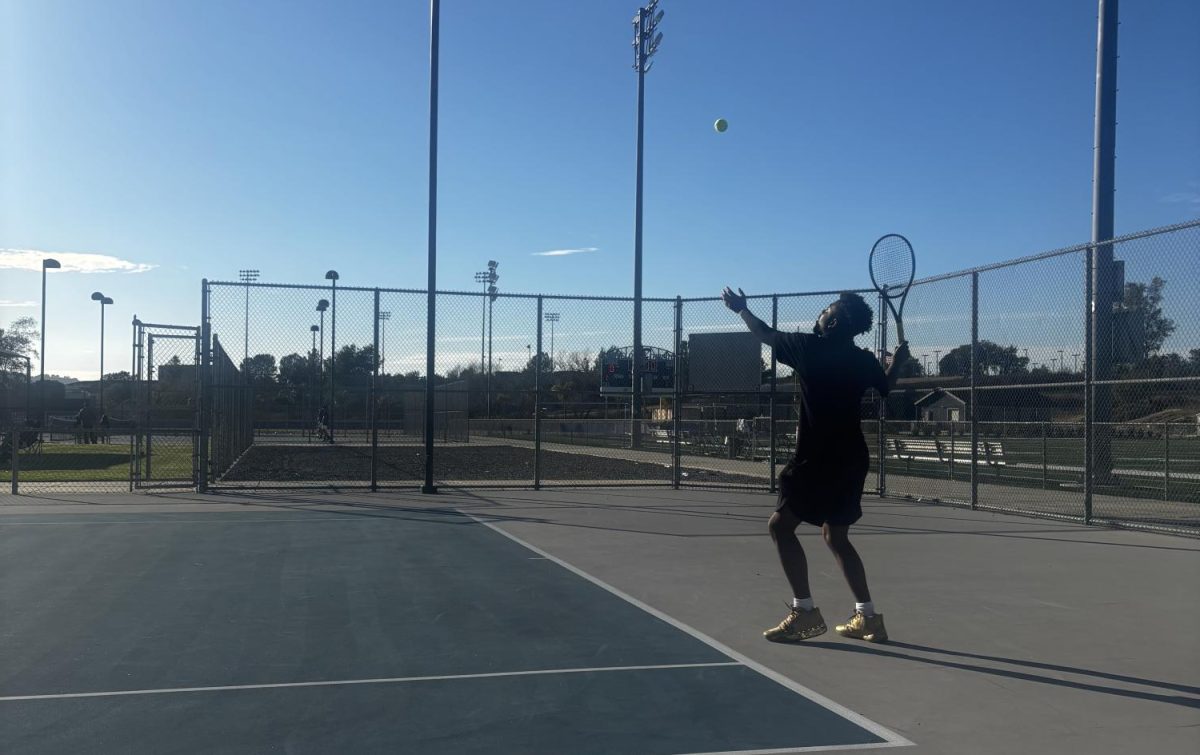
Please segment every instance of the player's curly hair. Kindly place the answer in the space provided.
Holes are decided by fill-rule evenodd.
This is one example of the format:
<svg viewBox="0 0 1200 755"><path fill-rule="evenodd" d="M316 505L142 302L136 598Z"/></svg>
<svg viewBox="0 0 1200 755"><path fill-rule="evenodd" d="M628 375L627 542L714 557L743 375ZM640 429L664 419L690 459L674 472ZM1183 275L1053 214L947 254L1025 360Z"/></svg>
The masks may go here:
<svg viewBox="0 0 1200 755"><path fill-rule="evenodd" d="M847 313L852 321L853 332L856 336L870 331L873 325L873 310L859 294L850 292L840 292L838 301L842 306L843 311Z"/></svg>

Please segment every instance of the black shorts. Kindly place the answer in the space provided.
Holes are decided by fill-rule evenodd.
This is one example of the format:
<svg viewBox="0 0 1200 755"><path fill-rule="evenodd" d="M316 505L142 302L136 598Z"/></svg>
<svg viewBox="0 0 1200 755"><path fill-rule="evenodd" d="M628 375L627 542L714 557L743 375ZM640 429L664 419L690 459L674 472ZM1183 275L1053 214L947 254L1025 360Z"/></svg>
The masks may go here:
<svg viewBox="0 0 1200 755"><path fill-rule="evenodd" d="M811 460L799 461L792 459L779 474L779 494L776 510L785 508L802 521L815 525L850 526L862 517L861 498L868 470L867 465L852 465L823 463Z"/></svg>

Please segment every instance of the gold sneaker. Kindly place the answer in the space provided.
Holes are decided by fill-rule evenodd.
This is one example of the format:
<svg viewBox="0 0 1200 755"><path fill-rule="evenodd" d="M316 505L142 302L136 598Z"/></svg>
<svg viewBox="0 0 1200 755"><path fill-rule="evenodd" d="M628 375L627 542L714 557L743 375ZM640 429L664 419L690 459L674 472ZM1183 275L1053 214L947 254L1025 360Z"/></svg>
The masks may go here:
<svg viewBox="0 0 1200 755"><path fill-rule="evenodd" d="M876 614L868 617L861 613L857 612L844 623L836 625L835 630L840 636L876 643L886 642L888 638L882 614Z"/></svg>
<svg viewBox="0 0 1200 755"><path fill-rule="evenodd" d="M808 611L793 608L787 617L777 626L763 632L764 639L775 642L797 642L819 636L828 630L818 607Z"/></svg>

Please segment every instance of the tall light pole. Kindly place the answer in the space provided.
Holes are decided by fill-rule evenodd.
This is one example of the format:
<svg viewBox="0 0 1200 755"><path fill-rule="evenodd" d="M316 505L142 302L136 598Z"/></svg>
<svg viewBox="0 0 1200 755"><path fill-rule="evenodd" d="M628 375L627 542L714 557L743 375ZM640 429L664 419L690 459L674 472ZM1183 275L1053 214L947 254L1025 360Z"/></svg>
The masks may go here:
<svg viewBox="0 0 1200 755"><path fill-rule="evenodd" d="M1060 371L1065 371L1065 365L1064 352L1063 348L1058 350L1059 356L1059 367Z"/></svg>
<svg viewBox="0 0 1200 755"><path fill-rule="evenodd" d="M1079 353L1073 353L1074 366L1073 367L1073 372L1078 372L1079 369L1078 362L1080 355Z"/></svg>
<svg viewBox="0 0 1200 755"><path fill-rule="evenodd" d="M934 363L936 374L940 375L940 350L934 350L935 359L934 357Z"/></svg>
<svg viewBox="0 0 1200 755"><path fill-rule="evenodd" d="M313 358L317 357L317 338L321 327L315 324L310 326L310 330L312 341L309 357L309 361L313 363L314 369L309 375L310 381L310 385L308 393L310 397L310 413L314 409L319 410L319 406L312 406L311 403L315 403L319 402L319 396L316 395L315 389L318 383L317 376L317 369L319 369L319 362Z"/></svg>
<svg viewBox="0 0 1200 755"><path fill-rule="evenodd" d="M325 275L325 279L331 282L332 292L331 321L331 332L330 393L330 399L328 409L328 425L329 441L333 442L334 432L334 409L336 390L336 285L340 275L334 270L328 270Z"/></svg>
<svg viewBox="0 0 1200 755"><path fill-rule="evenodd" d="M391 311L379 311L379 319L382 325L382 341L380 353L375 356L379 360L380 366L380 372L386 375L385 363L386 355L386 326L391 317Z"/></svg>
<svg viewBox="0 0 1200 755"><path fill-rule="evenodd" d="M499 278L497 272L498 262L494 260L488 260L488 285L486 290L488 311L487 324L487 380L486 384L487 398L487 415L490 420L492 413L492 393L491 388L493 369L493 326L494 318L493 305L498 296L498 288L496 284Z"/></svg>
<svg viewBox="0 0 1200 755"><path fill-rule="evenodd" d="M482 284L483 290L483 296L481 299L481 357L480 368L481 374L485 372L486 368L486 359L485 355L486 343L487 314L488 304L488 287L491 282L490 277L490 271L479 271L474 274L474 282Z"/></svg>
<svg viewBox="0 0 1200 755"><path fill-rule="evenodd" d="M544 315L544 320L550 323L551 329L551 341L550 370L553 371L555 367L555 348L554 343L555 325L560 319L560 313L556 312L546 312Z"/></svg>
<svg viewBox="0 0 1200 755"><path fill-rule="evenodd" d="M928 354L922 354L921 356L923 372L923 375L928 375Z"/></svg>
<svg viewBox="0 0 1200 755"><path fill-rule="evenodd" d="M324 359L324 339L323 332L325 316L325 312L329 307L329 301L325 299L320 299L315 307L320 316L319 334L319 343L320 341L318 360L318 370L320 378L318 388L319 404L318 409L325 405L324 390L324 374L325 370Z"/></svg>
<svg viewBox="0 0 1200 755"><path fill-rule="evenodd" d="M639 9L632 22L635 29L633 44L635 51L634 67L637 73L637 116L634 261L634 306L631 409L631 446L635 448L640 446L638 418L642 397L642 254L643 212L644 78L651 66L651 59L657 51L662 41L662 33L655 33L663 17L663 11L657 10L658 0L651 0L647 5Z"/></svg>
<svg viewBox="0 0 1200 755"><path fill-rule="evenodd" d="M45 378L45 342L46 320L46 288L47 270L52 269L60 269L61 265L56 259L47 258L42 260L41 314L39 359L40 363L39 392L39 427L45 427L45 390L44 386Z"/></svg>
<svg viewBox="0 0 1200 755"><path fill-rule="evenodd" d="M239 279L245 286L245 308L244 331L244 364L248 364L248 332L249 298L250 284L258 279L260 272L258 269L239 269Z"/></svg>
<svg viewBox="0 0 1200 755"><path fill-rule="evenodd" d="M434 483L434 440L435 420L436 322L437 222L437 187L439 60L440 30L440 0L430 0L430 64L428 206L427 298L426 386L425 391L424 424L425 476L422 493L435 494L437 489Z"/></svg>
<svg viewBox="0 0 1200 755"><path fill-rule="evenodd" d="M113 299L104 295L101 292L97 291L91 294L91 299L100 303L101 320L100 337L100 369L99 392L99 410L103 414L104 400L104 342L105 306L110 305L114 303Z"/></svg>

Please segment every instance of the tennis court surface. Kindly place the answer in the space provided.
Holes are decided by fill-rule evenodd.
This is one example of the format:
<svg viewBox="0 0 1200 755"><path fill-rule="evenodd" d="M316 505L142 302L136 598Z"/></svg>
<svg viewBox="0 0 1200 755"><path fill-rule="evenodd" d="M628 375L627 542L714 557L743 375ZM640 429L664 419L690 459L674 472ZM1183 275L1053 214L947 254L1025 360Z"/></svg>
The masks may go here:
<svg viewBox="0 0 1200 755"><path fill-rule="evenodd" d="M782 618L787 593L764 527L772 502L765 494L656 490L443 492L443 494L56 495L9 498L0 509L0 751L15 752L389 752L686 753L814 752L904 746L921 753L1194 751L1200 744L1199 609L1200 542L1160 535L1106 530L905 502L871 501L857 539L894 642L874 647L828 635L804 645L766 644L759 632ZM844 616L850 596L815 532L803 532L818 603L830 625Z"/></svg>

